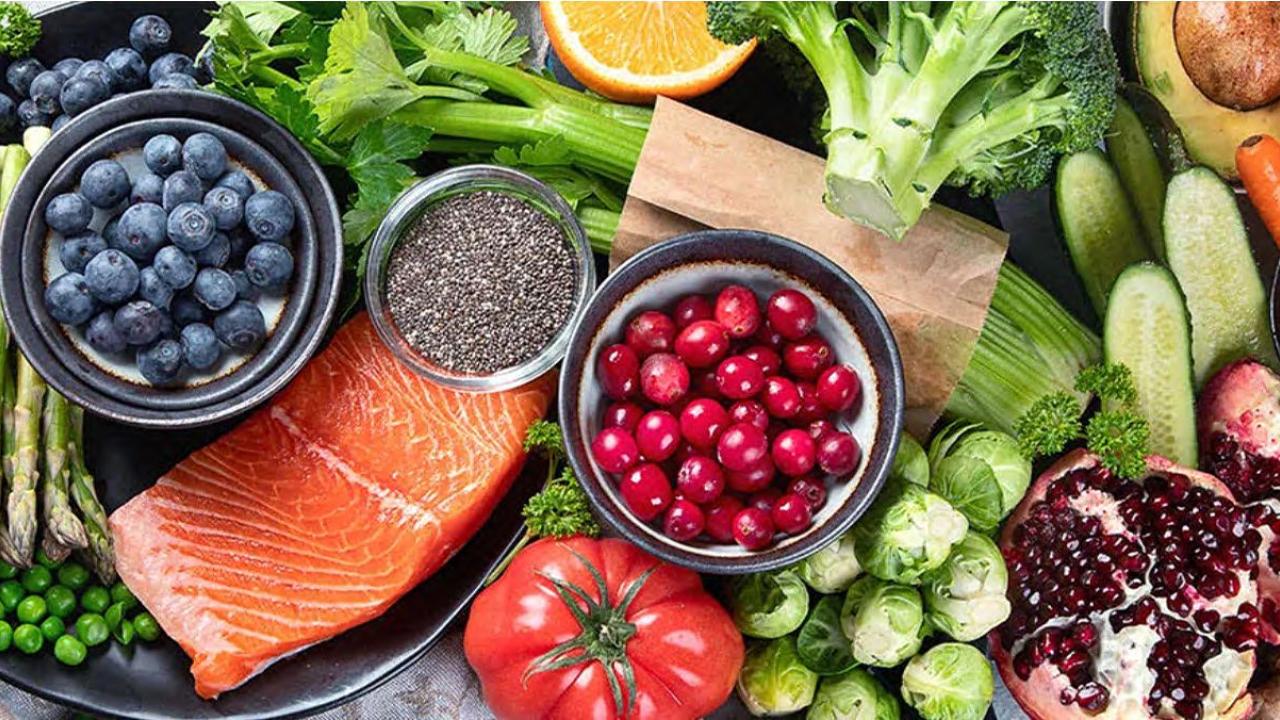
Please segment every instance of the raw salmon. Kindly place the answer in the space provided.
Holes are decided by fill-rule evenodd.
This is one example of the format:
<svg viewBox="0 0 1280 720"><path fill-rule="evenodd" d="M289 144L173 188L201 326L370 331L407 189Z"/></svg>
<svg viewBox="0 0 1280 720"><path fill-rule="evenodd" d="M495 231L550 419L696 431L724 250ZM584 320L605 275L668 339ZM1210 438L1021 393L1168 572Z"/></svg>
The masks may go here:
<svg viewBox="0 0 1280 720"><path fill-rule="evenodd" d="M190 456L111 516L120 575L165 630L191 656L197 694L209 699L237 686L276 660L380 615L389 605L439 567L472 536L508 488L523 464L522 438L527 426L545 413L553 386L549 377L512 392L482 395L453 392L421 378L395 359L378 338L364 314L339 330L329 347L307 365L288 388L234 430Z"/></svg>

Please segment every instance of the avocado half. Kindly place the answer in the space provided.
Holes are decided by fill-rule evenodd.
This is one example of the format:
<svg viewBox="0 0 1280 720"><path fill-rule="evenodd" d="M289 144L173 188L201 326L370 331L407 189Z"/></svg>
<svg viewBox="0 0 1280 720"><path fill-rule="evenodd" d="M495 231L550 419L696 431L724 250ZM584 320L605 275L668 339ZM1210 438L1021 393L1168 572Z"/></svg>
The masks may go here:
<svg viewBox="0 0 1280 720"><path fill-rule="evenodd" d="M1200 90L1185 69L1175 37L1175 14L1178 2L1140 2L1133 5L1133 53L1140 80L1162 103L1183 134L1187 150L1192 160L1210 167L1227 180L1236 180L1235 153L1238 144L1251 135L1262 133L1280 134L1280 103L1272 103L1253 109L1237 109L1214 101Z"/></svg>

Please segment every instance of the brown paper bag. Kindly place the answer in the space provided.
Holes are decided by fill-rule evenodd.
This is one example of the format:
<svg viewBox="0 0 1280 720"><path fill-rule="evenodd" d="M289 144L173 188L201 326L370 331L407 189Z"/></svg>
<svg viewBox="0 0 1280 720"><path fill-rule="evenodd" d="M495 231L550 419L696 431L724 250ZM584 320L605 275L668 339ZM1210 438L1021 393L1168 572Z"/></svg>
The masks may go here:
<svg viewBox="0 0 1280 720"><path fill-rule="evenodd" d="M845 269L865 287L882 309L899 345L905 373L907 430L922 438L938 418L967 365L981 329L1007 247L1007 235L990 226L938 205L931 208L901 242L829 213L822 203L824 160L670 100L660 99L630 188L612 250L611 263L618 264L645 247L678 234L707 227L752 229L786 236L823 253Z"/></svg>

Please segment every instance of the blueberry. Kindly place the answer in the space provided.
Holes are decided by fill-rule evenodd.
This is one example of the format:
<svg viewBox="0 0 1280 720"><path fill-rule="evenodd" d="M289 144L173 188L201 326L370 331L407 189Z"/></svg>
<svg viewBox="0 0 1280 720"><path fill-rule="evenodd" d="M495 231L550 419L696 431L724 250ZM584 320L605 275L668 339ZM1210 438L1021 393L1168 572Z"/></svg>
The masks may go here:
<svg viewBox="0 0 1280 720"><path fill-rule="evenodd" d="M169 24L161 17L154 15L144 15L139 17L132 23L129 33L129 42L133 49L147 57L155 57L168 49L172 34Z"/></svg>
<svg viewBox="0 0 1280 720"><path fill-rule="evenodd" d="M136 355L136 362L138 369L145 379L154 385L165 385L173 382L181 368L183 356L183 349L180 343L171 339L163 339L146 349L139 349Z"/></svg>
<svg viewBox="0 0 1280 720"><path fill-rule="evenodd" d="M291 252L282 245L272 242L262 242L250 248L245 257L244 270L253 284L265 289L280 289L287 283L293 272L294 262Z"/></svg>
<svg viewBox="0 0 1280 720"><path fill-rule="evenodd" d="M255 237L260 240L277 242L286 237L294 226L295 214L292 202L284 195L278 191L268 190L256 193L245 201L244 215L246 224Z"/></svg>
<svg viewBox="0 0 1280 720"><path fill-rule="evenodd" d="M21 97L28 98L31 84L35 77L46 69L36 58L27 57L16 61L9 66L6 72L6 79L13 90Z"/></svg>
<svg viewBox="0 0 1280 720"><path fill-rule="evenodd" d="M99 80L92 78L73 78L62 86L60 94L60 103L64 111L69 115L73 117L106 100L110 95L109 88Z"/></svg>
<svg viewBox="0 0 1280 720"><path fill-rule="evenodd" d="M85 337L90 346L99 352L106 354L113 354L122 352L128 347L123 337L116 328L113 320L114 316L112 311L108 310L95 315L89 323L85 330Z"/></svg>
<svg viewBox="0 0 1280 720"><path fill-rule="evenodd" d="M71 116L64 114L62 114L53 119L53 120L49 127L53 132L57 132L70 122Z"/></svg>
<svg viewBox="0 0 1280 720"><path fill-rule="evenodd" d="M204 191L202 183L197 176L187 170L180 170L170 175L165 181L163 192L163 206L165 210L171 212L180 205L186 203L198 204L202 202Z"/></svg>
<svg viewBox="0 0 1280 720"><path fill-rule="evenodd" d="M215 317L213 327L218 339L231 348L242 352L252 350L266 338L265 321L261 311L255 304L243 300L239 300Z"/></svg>
<svg viewBox="0 0 1280 720"><path fill-rule="evenodd" d="M207 246L194 254L195 261L202 267L224 267L229 259L231 249L229 237L224 233L218 232Z"/></svg>
<svg viewBox="0 0 1280 720"><path fill-rule="evenodd" d="M44 216L47 225L55 231L65 236L76 234L82 232L88 227L93 215L93 210L91 205L85 197L78 193L64 193L53 198L46 207Z"/></svg>
<svg viewBox="0 0 1280 720"><path fill-rule="evenodd" d="M85 280L92 294L100 302L111 305L121 303L134 295L140 282L138 267L129 256L117 249L106 249L96 255L87 263L84 273Z"/></svg>
<svg viewBox="0 0 1280 720"><path fill-rule="evenodd" d="M173 288L162 279L154 266L153 266L144 268L140 271L139 280L138 296L143 300L147 301L159 308L166 309L170 307L174 294Z"/></svg>
<svg viewBox="0 0 1280 720"><path fill-rule="evenodd" d="M194 322L204 322L206 318L206 309L193 296L189 291L174 295L170 308L173 321L181 328Z"/></svg>
<svg viewBox="0 0 1280 720"><path fill-rule="evenodd" d="M181 144L173 135L163 134L151 137L145 144L143 150L144 162L153 173L162 177L168 176L181 168Z"/></svg>
<svg viewBox="0 0 1280 720"><path fill-rule="evenodd" d="M83 63L74 73L71 79L96 79L108 88L108 94L116 88L119 80L114 70L105 62L101 60L90 60Z"/></svg>
<svg viewBox="0 0 1280 720"><path fill-rule="evenodd" d="M170 73L158 79L152 86L153 89L198 89L198 84L195 79L188 75L180 73Z"/></svg>
<svg viewBox="0 0 1280 720"><path fill-rule="evenodd" d="M53 65L51 69L60 72L68 79L73 76L84 63L81 59L73 57L68 57L60 60Z"/></svg>
<svg viewBox="0 0 1280 720"><path fill-rule="evenodd" d="M243 200L247 199L257 191L252 181L244 171L233 170L223 175L215 184L215 187L226 187L235 191Z"/></svg>
<svg viewBox="0 0 1280 720"><path fill-rule="evenodd" d="M12 99L6 95L0 94L0 133L8 133L13 131L18 125L18 121L17 106Z"/></svg>
<svg viewBox="0 0 1280 720"><path fill-rule="evenodd" d="M236 285L237 291L237 299L255 302L260 298L261 290L249 280L248 276L244 270L239 269L231 271L231 275Z"/></svg>
<svg viewBox="0 0 1280 720"><path fill-rule="evenodd" d="M213 182L225 172L227 164L227 152L224 145L216 136L206 132L200 132L192 135L183 143L182 156L184 169L188 170L196 174L202 181Z"/></svg>
<svg viewBox="0 0 1280 720"><path fill-rule="evenodd" d="M112 87L118 90L131 91L142 89L148 80L148 66L141 54L132 48L119 48L112 51L105 57L104 61L114 74L117 83Z"/></svg>
<svg viewBox="0 0 1280 720"><path fill-rule="evenodd" d="M170 212L167 224L167 232L169 240L179 247L190 252L196 252L210 244L216 231L214 219L203 206L195 203L181 203Z"/></svg>
<svg viewBox="0 0 1280 720"><path fill-rule="evenodd" d="M195 71L193 62L187 55L179 53L168 53L156 59L150 66L148 75L153 87L158 80L170 74L183 74L194 77Z"/></svg>
<svg viewBox="0 0 1280 720"><path fill-rule="evenodd" d="M59 249L59 257L62 264L67 271L83 273L87 264L90 260L108 247L106 240L100 235L92 231L86 231L75 235L64 238Z"/></svg>
<svg viewBox="0 0 1280 720"><path fill-rule="evenodd" d="M108 238L109 247L116 245L136 260L148 261L166 241L166 223L167 215L161 207L152 203L139 203L126 209L120 217L117 232L118 239L115 244Z"/></svg>
<svg viewBox="0 0 1280 720"><path fill-rule="evenodd" d="M84 276L78 273L70 272L59 276L52 281L45 290L44 299L47 311L58 322L69 325L79 325L89 320L98 309L98 305L89 289Z"/></svg>
<svg viewBox="0 0 1280 720"><path fill-rule="evenodd" d="M226 271L216 268L202 268L197 274L193 284L193 293L196 299L207 308L214 311L221 310L229 306L236 300L237 290L234 279Z"/></svg>
<svg viewBox="0 0 1280 720"><path fill-rule="evenodd" d="M46 70L35 77L30 86L30 98L40 112L50 116L56 115L61 111L60 96L67 77L57 70Z"/></svg>
<svg viewBox="0 0 1280 720"><path fill-rule="evenodd" d="M213 329L206 324L197 322L189 324L182 328L180 338L185 362L191 367L198 370L203 370L212 367L219 359L221 351L218 339Z"/></svg>
<svg viewBox="0 0 1280 720"><path fill-rule="evenodd" d="M257 241L247 229L242 225L232 229L228 234L230 241L230 255L228 259L229 263L235 265L242 265L244 258L248 251Z"/></svg>
<svg viewBox="0 0 1280 720"><path fill-rule="evenodd" d="M214 218L218 230L228 230L240 224L243 217L243 199L235 190L225 187L214 187L205 194L203 201L204 206Z"/></svg>
<svg viewBox="0 0 1280 720"><path fill-rule="evenodd" d="M81 176L79 192L95 207L109 209L119 205L129 196L131 188L128 174L120 163L109 159L100 159L91 164Z"/></svg>
<svg viewBox="0 0 1280 720"><path fill-rule="evenodd" d="M100 234L106 242L108 247L119 247L119 235L118 231L120 216L118 215L109 220L104 226Z"/></svg>
<svg viewBox="0 0 1280 720"><path fill-rule="evenodd" d="M124 305L115 311L113 321L117 330L129 345L146 345L159 338L164 327L163 312L153 304L144 300L135 300Z"/></svg>
<svg viewBox="0 0 1280 720"><path fill-rule="evenodd" d="M197 270L197 262L187 253L174 245L167 245L159 250L156 254L152 266L160 278L173 289L181 289L190 285L196 276Z"/></svg>
<svg viewBox="0 0 1280 720"><path fill-rule="evenodd" d="M51 116L40 111L32 100L28 99L22 101L17 108L17 113L18 119L23 128L36 126L41 127L49 127L52 121Z"/></svg>
<svg viewBox="0 0 1280 720"><path fill-rule="evenodd" d="M131 204L147 202L161 205L163 198L164 179L152 173L146 173L139 176L132 186L130 197Z"/></svg>

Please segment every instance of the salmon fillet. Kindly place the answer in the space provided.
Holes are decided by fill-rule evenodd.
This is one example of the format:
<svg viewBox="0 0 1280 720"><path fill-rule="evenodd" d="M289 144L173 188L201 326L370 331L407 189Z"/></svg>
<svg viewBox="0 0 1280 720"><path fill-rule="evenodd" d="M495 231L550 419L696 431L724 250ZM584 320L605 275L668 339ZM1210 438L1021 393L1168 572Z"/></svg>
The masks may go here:
<svg viewBox="0 0 1280 720"><path fill-rule="evenodd" d="M518 474L525 457L521 446L526 427L545 413L553 387L550 376L517 390L486 395L458 393L431 383L401 364L378 339L367 316L361 315L339 330L329 347L310 362L283 392L231 432L186 459L110 516L120 575L164 629L191 656L196 692L207 699L241 684L274 661L372 619L440 566L480 527Z"/></svg>

